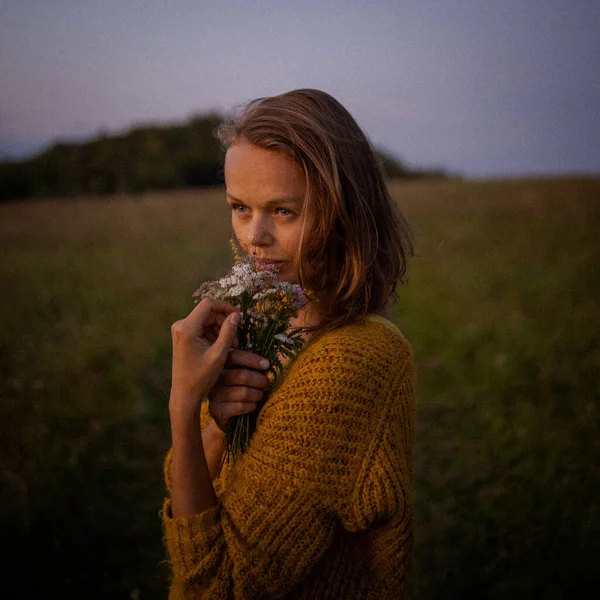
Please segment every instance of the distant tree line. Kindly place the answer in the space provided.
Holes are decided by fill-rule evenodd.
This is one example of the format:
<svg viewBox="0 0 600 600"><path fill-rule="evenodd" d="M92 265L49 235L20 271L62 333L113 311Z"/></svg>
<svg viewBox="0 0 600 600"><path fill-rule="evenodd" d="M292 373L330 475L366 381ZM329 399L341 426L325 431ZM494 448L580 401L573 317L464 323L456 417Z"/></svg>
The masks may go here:
<svg viewBox="0 0 600 600"><path fill-rule="evenodd" d="M0 162L0 201L34 198L107 194L134 194L152 190L161 190L219 185L223 183L223 151L213 132L224 118L215 113L191 118L187 123L164 126L141 126L119 135L102 134L90 141L79 143L59 143L26 160ZM417 171L406 168L402 162L387 152L377 150L388 178L426 177L445 177L443 171Z"/></svg>

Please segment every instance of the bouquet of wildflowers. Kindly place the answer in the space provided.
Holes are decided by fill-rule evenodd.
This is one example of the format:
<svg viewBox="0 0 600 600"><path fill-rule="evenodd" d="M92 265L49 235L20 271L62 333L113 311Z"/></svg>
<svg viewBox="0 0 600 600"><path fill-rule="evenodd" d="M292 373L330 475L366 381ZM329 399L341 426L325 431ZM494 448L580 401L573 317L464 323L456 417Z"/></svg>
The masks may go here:
<svg viewBox="0 0 600 600"><path fill-rule="evenodd" d="M251 257L240 255L232 244L236 258L236 262L228 273L220 279L203 283L194 294L196 304L204 298L216 299L228 302L240 309L241 316L238 328L238 349L255 353L269 360L270 364L271 383L266 395L272 389L283 372L283 359L294 358L303 346L302 328L291 329L290 322L307 303L307 295L300 285L277 281L277 267L266 262L256 263ZM239 454L245 452L256 424L256 412L232 417L228 422L226 433L227 446L223 462L231 460L235 461Z"/></svg>

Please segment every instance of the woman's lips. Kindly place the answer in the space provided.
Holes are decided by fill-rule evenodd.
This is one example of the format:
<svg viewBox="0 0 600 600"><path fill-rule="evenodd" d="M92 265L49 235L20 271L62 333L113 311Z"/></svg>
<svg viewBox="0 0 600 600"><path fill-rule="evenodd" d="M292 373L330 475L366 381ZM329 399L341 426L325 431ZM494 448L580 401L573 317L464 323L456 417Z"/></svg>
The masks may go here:
<svg viewBox="0 0 600 600"><path fill-rule="evenodd" d="M257 270L261 270L268 269L272 268L278 271L282 268L286 261L282 261L265 259L261 259L255 258L254 260Z"/></svg>

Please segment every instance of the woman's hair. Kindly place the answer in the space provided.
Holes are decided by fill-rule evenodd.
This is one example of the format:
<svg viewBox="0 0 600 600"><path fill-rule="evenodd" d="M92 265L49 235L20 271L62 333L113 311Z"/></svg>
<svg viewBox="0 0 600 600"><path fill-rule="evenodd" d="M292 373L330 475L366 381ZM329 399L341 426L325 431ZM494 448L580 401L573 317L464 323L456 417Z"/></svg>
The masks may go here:
<svg viewBox="0 0 600 600"><path fill-rule="evenodd" d="M317 333L332 329L367 314L381 312L391 300L396 301L396 287L405 280L408 259L413 253L413 239L411 229L388 190L382 165L366 135L348 111L332 96L322 91L311 89L300 89L271 97L259 98L248 103L238 117L224 122L216 132L225 148L236 141L242 139L261 148L285 152L303 168L306 177L307 195L304 206L304 224L308 213L313 216L310 232L304 227L301 234L299 269L300 284L317 298L323 323L316 329Z"/></svg>

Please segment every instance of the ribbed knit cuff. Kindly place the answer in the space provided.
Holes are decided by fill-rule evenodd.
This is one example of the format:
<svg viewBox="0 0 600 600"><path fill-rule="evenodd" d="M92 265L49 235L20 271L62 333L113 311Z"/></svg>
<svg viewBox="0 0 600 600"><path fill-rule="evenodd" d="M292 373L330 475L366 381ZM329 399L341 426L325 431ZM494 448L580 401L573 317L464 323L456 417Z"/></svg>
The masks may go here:
<svg viewBox="0 0 600 600"><path fill-rule="evenodd" d="M198 514L186 517L172 518L172 499L166 499L164 503L163 516L164 536L174 575L179 580L189 582L212 575L212 569L219 561L219 554L224 551L224 544L221 531L220 518L221 506L218 504Z"/></svg>

